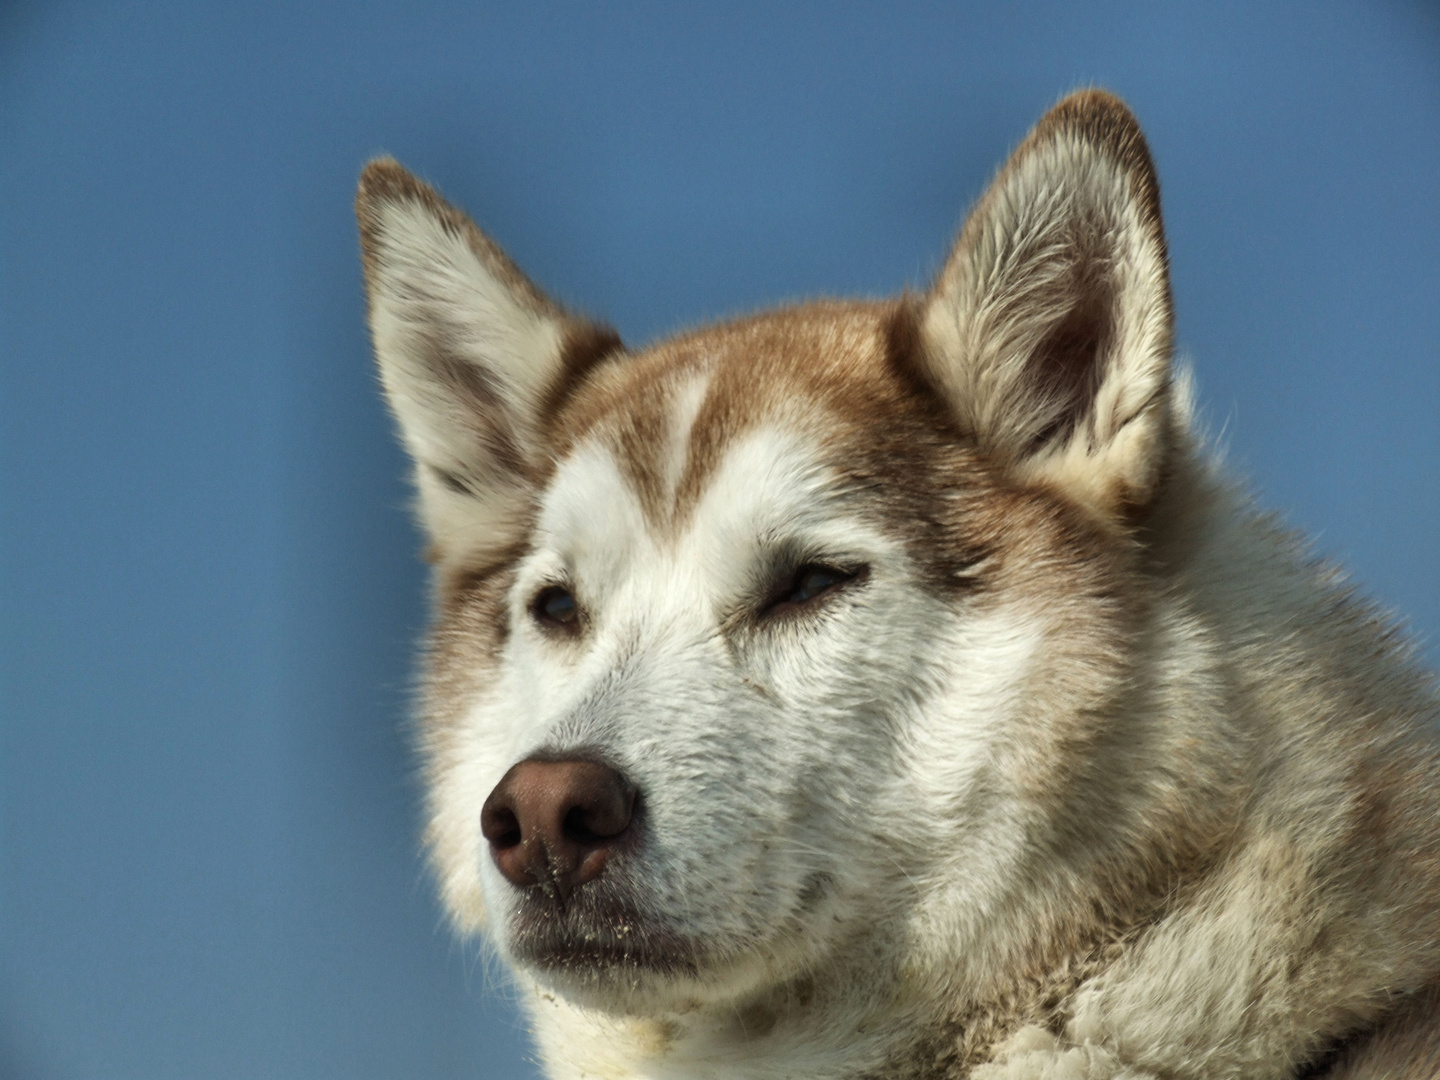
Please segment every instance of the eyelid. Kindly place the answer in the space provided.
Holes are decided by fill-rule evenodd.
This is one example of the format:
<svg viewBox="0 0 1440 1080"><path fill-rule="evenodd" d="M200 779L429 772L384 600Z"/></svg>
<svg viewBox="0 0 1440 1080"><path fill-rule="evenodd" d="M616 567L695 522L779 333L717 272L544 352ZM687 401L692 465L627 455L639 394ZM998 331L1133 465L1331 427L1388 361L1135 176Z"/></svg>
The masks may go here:
<svg viewBox="0 0 1440 1080"><path fill-rule="evenodd" d="M789 570L775 576L768 592L754 610L761 619L775 616L776 609L788 605L795 610L829 594L851 586L866 579L870 569L868 564L850 559L808 558L791 563ZM790 598L799 587L803 576L811 571L823 571L835 574L838 580L805 600L791 603Z"/></svg>

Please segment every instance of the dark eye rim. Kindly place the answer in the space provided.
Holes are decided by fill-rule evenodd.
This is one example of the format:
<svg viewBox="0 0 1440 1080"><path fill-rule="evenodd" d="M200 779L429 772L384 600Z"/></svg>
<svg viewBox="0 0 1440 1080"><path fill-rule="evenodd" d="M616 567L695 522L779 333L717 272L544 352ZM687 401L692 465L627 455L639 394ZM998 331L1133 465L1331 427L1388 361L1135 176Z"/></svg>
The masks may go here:
<svg viewBox="0 0 1440 1080"><path fill-rule="evenodd" d="M573 588L564 583L553 583L542 587L534 594L528 606L531 617L541 628L552 633L575 634L579 632L583 618L583 611ZM550 600L562 595L569 597L571 604L571 613L568 619L556 618L547 608Z"/></svg>
<svg viewBox="0 0 1440 1080"><path fill-rule="evenodd" d="M758 608L759 619L766 622L792 617L818 610L840 593L852 589L868 580L871 568L866 564L850 563L820 559L813 559L801 563L780 579ZM808 597L798 600L793 599L806 576L817 571L833 576L836 580Z"/></svg>

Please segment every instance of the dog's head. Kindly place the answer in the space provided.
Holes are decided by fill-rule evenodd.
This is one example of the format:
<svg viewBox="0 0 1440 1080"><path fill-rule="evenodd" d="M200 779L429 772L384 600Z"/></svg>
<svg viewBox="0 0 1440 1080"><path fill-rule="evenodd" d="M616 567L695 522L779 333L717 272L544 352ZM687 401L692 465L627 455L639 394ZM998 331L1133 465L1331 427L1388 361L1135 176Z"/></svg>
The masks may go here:
<svg viewBox="0 0 1440 1080"><path fill-rule="evenodd" d="M1005 905L1034 845L1063 845L1098 724L1127 679L1134 530L1160 483L1174 418L1169 399L1171 312L1156 182L1139 128L1118 100L1089 91L1064 100L1036 127L976 206L936 284L926 294L883 303L814 303L697 331L639 351L547 299L469 219L388 159L365 169L358 200L374 342L386 392L414 464L420 517L430 537L438 591L421 730L429 784L429 843L448 907L462 927L487 926L504 955L567 997L618 1012L731 1000L929 926L962 945Z"/></svg>

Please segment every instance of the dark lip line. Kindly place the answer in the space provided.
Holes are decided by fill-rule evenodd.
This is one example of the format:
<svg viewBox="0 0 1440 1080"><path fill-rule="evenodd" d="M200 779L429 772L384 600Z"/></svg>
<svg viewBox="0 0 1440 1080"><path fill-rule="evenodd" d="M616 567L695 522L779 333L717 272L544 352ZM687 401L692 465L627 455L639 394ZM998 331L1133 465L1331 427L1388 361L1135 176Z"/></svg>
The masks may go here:
<svg viewBox="0 0 1440 1080"><path fill-rule="evenodd" d="M548 971L575 969L615 969L644 970L666 974L698 971L698 966L691 957L672 953L661 956L650 950L589 943L575 943L540 949L522 949L517 952L517 959Z"/></svg>
<svg viewBox="0 0 1440 1080"><path fill-rule="evenodd" d="M617 904L582 902L564 911L525 905L510 919L511 953L517 961L548 971L571 970L600 973L607 969L672 973L699 970L699 950L694 942L662 926L624 902Z"/></svg>

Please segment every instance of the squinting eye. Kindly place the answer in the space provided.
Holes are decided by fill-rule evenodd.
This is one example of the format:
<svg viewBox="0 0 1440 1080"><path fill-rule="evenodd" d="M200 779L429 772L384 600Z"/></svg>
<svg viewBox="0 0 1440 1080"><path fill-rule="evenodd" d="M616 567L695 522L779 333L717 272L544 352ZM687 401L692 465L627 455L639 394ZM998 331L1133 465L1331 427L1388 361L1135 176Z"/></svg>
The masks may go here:
<svg viewBox="0 0 1440 1080"><path fill-rule="evenodd" d="M763 613L767 615L777 615L807 606L858 577L864 571L847 570L813 562L800 567L783 586L774 592Z"/></svg>
<svg viewBox="0 0 1440 1080"><path fill-rule="evenodd" d="M562 586L551 586L540 591L532 603L532 613L539 622L565 628L574 626L578 617L578 606L572 592Z"/></svg>

